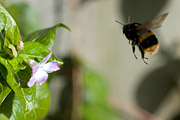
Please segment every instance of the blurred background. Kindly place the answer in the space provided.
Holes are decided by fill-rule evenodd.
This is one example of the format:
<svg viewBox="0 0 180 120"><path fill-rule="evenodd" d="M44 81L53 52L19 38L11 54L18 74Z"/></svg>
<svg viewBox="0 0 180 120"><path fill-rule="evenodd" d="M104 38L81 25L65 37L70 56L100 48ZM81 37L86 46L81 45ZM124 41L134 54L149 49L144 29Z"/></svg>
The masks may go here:
<svg viewBox="0 0 180 120"><path fill-rule="evenodd" d="M23 39L30 33L39 29L50 27L60 22L64 23L71 28L71 32L61 28L58 29L53 52L57 56L64 61L64 65L61 67L61 71L55 75L49 84L51 92L51 104L49 112L45 120L180 120L180 35L179 30L180 22L180 13L179 0L35 0L1 0L1 4L3 4L16 21L20 29ZM140 53L137 48L136 52L138 59L134 57L129 42L123 34L121 25L115 22L115 19L123 23L127 23L128 16L130 16L132 21L143 23L144 22L152 19L157 16L166 12L170 12L168 16L160 29L153 30L159 40L160 46L159 52L154 55L148 56L148 65L144 64L140 57Z"/></svg>

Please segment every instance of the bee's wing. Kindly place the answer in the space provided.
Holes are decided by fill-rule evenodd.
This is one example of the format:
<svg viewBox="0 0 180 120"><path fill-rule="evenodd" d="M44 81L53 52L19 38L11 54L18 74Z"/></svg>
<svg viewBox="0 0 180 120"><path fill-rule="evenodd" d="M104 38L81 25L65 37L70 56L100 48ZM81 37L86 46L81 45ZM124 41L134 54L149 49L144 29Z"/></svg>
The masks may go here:
<svg viewBox="0 0 180 120"><path fill-rule="evenodd" d="M160 28L162 24L166 17L167 17L168 13L164 13L166 14L163 14L157 17L150 21L144 23L136 28L138 30L137 34L141 36L142 35L146 33L151 29L155 29Z"/></svg>

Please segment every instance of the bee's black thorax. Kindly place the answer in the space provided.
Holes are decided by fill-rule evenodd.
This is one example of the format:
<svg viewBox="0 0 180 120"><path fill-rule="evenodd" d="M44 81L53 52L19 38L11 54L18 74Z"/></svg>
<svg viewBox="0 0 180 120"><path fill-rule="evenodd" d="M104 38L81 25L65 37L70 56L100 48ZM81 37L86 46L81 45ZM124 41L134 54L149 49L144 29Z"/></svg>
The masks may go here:
<svg viewBox="0 0 180 120"><path fill-rule="evenodd" d="M123 26L123 32L127 38L127 39L132 40L138 40L139 36L137 34L137 29L136 28L140 25L142 24L138 23L129 23L131 24L127 24Z"/></svg>

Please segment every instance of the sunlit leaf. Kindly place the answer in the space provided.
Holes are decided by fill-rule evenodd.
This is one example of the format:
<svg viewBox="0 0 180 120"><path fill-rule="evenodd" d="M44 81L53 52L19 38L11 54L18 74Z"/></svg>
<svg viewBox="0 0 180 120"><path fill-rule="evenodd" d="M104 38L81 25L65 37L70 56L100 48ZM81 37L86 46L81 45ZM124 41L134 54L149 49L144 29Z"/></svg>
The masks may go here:
<svg viewBox="0 0 180 120"><path fill-rule="evenodd" d="M9 47L9 45L11 45L16 46L19 40L21 40L21 39L20 35L19 30L14 20L13 19L5 9L0 5L0 17L2 17L0 21L0 27L1 33L0 35L2 39L1 43L1 47L4 48L4 49L8 55L9 54L12 58L13 54L12 51ZM2 31L3 30L5 31ZM2 47L3 46L5 47Z"/></svg>
<svg viewBox="0 0 180 120"><path fill-rule="evenodd" d="M47 47L37 42L25 42L24 46L24 50L21 52L20 56L22 56L22 57L27 59L31 58L35 58L40 60L38 61L42 61L43 58L47 56L50 52L49 48L48 50ZM51 59L50 57L49 61L56 61L61 65L64 63L59 59L53 54L52 53Z"/></svg>
<svg viewBox="0 0 180 120"><path fill-rule="evenodd" d="M19 57L8 60L8 63L11 65L15 72L19 72L17 71L22 70L26 68L27 67L23 65L23 58L22 58L18 56Z"/></svg>
<svg viewBox="0 0 180 120"><path fill-rule="evenodd" d="M27 111L23 111L23 109L20 98L19 97L15 95L13 102L13 111L12 115L10 119L14 119L18 120L21 119L32 120L36 120L41 119L45 117L48 111L49 107L50 99L49 94L49 90L46 88L48 88L47 83L46 83L41 86L37 85L35 85L33 89L29 88L24 89L27 104L29 104L32 106L28 108Z"/></svg>
<svg viewBox="0 0 180 120"><path fill-rule="evenodd" d="M2 18L4 19L0 21L0 23L1 21L0 26L5 26L5 31L9 30L9 31L13 32L11 33L9 32L10 35L7 36L12 36L13 39L10 38L12 43L14 43L15 44L17 40L13 38L20 38L20 34L17 26L15 22L11 16L2 6L1 4L0 6L0 16L4 17ZM6 19L5 17L6 15ZM1 29L3 29L2 27Z"/></svg>
<svg viewBox="0 0 180 120"><path fill-rule="evenodd" d="M9 120L4 114L0 113L0 120Z"/></svg>
<svg viewBox="0 0 180 120"><path fill-rule="evenodd" d="M5 14L2 12L0 12L0 19L1 17L0 22L0 30L3 30L4 29L6 25L6 20L7 22Z"/></svg>
<svg viewBox="0 0 180 120"><path fill-rule="evenodd" d="M62 23L60 23L52 27L45 29L40 30L33 33L29 35L25 41L35 41L40 43L44 45L49 49L52 50L52 48L54 44L56 33L57 28L60 27L67 28L65 29L69 30L71 29Z"/></svg>

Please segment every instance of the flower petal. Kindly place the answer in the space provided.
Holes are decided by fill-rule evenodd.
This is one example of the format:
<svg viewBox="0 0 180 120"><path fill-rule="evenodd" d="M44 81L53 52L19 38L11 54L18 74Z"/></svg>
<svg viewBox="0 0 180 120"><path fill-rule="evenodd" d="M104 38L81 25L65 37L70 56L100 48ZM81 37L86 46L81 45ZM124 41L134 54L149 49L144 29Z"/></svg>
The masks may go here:
<svg viewBox="0 0 180 120"><path fill-rule="evenodd" d="M43 64L47 62L50 58L52 54L52 50L42 61L41 63Z"/></svg>
<svg viewBox="0 0 180 120"><path fill-rule="evenodd" d="M48 74L44 71L40 74L43 74L40 76L42 77L37 80L37 82L40 84L38 85L42 85L48 78Z"/></svg>
<svg viewBox="0 0 180 120"><path fill-rule="evenodd" d="M39 62L37 65L32 67L32 76L34 76L34 75L38 70L40 66Z"/></svg>
<svg viewBox="0 0 180 120"><path fill-rule="evenodd" d="M48 73L54 72L55 71L60 70L60 66L59 66L58 62L54 61L52 62L50 62L44 65L43 66L43 70L47 72Z"/></svg>
<svg viewBox="0 0 180 120"><path fill-rule="evenodd" d="M24 48L24 44L22 40L19 40L17 47L18 52L19 51L22 51Z"/></svg>
<svg viewBox="0 0 180 120"><path fill-rule="evenodd" d="M38 64L40 64L34 60L26 59L25 60L29 65L31 68L37 65Z"/></svg>
<svg viewBox="0 0 180 120"><path fill-rule="evenodd" d="M37 72L33 72L32 74L32 78L31 76L29 83L28 81L28 86L31 87L33 86L35 82L37 82L41 85L47 80L48 76L48 74L44 71L43 70L40 66L36 71Z"/></svg>
<svg viewBox="0 0 180 120"><path fill-rule="evenodd" d="M29 81L27 85L30 87L31 87L35 84L36 80L36 77L34 76L32 76Z"/></svg>

